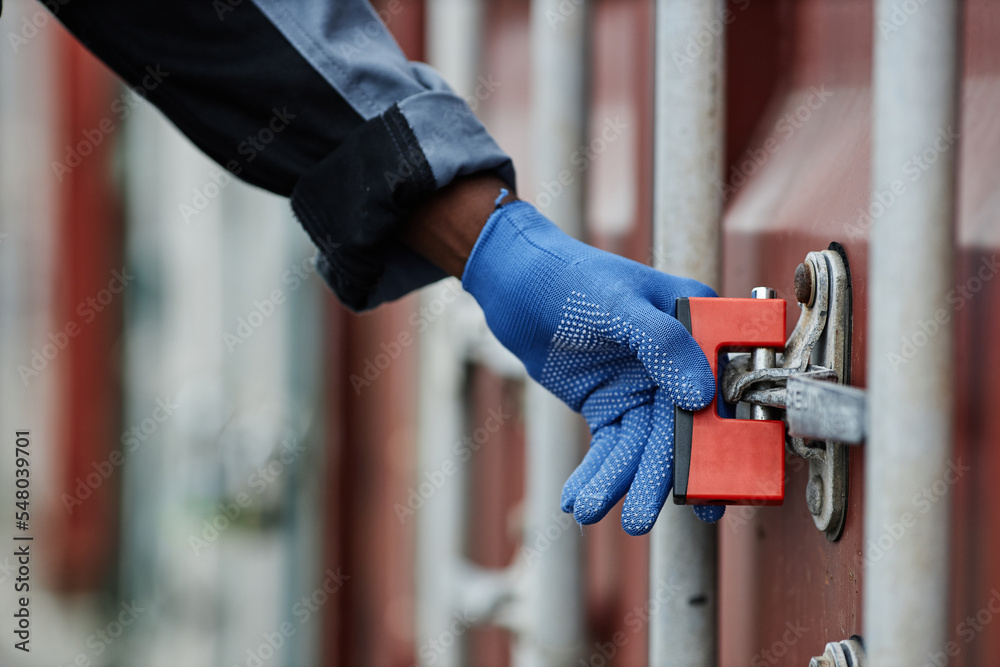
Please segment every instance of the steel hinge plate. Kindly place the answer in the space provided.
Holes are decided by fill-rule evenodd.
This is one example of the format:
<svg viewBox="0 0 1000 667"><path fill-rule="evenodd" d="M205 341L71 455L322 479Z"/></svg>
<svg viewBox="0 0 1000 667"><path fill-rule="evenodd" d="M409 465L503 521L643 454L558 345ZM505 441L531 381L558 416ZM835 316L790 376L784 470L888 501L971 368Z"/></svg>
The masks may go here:
<svg viewBox="0 0 1000 667"><path fill-rule="evenodd" d="M849 386L852 315L851 282L846 256L838 243L826 250L809 253L795 273L795 292L801 308L799 320L785 346L784 353L776 358L777 368L760 368L751 354L733 356L722 377L721 389L726 402L784 410L788 429L786 444L789 451L809 461L809 478L806 491L806 502L816 526L832 542L840 538L846 516L848 484L849 444L860 444L864 439L866 427L865 392ZM753 414L768 414L758 408Z"/></svg>

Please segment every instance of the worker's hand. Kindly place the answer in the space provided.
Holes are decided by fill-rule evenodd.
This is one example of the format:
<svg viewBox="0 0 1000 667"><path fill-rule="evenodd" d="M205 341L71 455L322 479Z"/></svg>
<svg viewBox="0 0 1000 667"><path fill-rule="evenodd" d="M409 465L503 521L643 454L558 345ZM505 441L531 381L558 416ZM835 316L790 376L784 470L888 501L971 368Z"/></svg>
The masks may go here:
<svg viewBox="0 0 1000 667"><path fill-rule="evenodd" d="M716 296L710 288L693 280L671 276L635 262L589 246L566 235L528 203L516 202L497 208L480 234L462 274L463 286L479 301L491 329L502 343L522 360L531 376L585 417L593 435L591 450L563 487L562 508L582 524L596 523L628 492L622 512L622 527L632 536L649 532L673 484L672 464L674 405L693 410L708 406L715 392L715 380L702 350L674 316L676 298L683 296ZM723 507L696 507L696 513L707 521L719 520Z"/></svg>

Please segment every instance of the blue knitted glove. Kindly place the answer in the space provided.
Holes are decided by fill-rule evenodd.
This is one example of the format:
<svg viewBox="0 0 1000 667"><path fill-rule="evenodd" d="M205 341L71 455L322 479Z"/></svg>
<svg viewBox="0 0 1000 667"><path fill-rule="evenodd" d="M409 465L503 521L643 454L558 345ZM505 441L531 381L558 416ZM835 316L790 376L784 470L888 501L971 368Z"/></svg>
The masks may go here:
<svg viewBox="0 0 1000 667"><path fill-rule="evenodd" d="M516 201L496 209L481 233L468 260L461 282L481 305L491 330L525 365L529 375L585 417L593 436L590 451L563 487L562 508L583 525L598 521L628 492L622 511L622 526L628 534L639 535L649 532L673 484L672 464L674 405L693 410L708 406L715 392L715 381L702 350L673 315L677 296L716 296L710 288L693 280L671 276L630 260L596 249L569 237L526 202ZM724 507L695 507L696 515L711 522L719 519Z"/></svg>

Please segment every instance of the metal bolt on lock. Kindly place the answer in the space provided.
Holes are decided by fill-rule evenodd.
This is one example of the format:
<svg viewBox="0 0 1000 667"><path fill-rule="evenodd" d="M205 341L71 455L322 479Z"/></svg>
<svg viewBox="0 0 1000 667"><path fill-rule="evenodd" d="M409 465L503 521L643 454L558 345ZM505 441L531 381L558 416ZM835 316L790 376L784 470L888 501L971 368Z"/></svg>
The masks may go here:
<svg viewBox="0 0 1000 667"><path fill-rule="evenodd" d="M806 490L806 496L807 506L813 516L818 516L822 514L823 506L824 489L822 476L818 475L813 475L809 481Z"/></svg>
<svg viewBox="0 0 1000 667"><path fill-rule="evenodd" d="M831 642L826 645L823 655L812 658L809 663L809 667L867 667L868 665L862 638L855 635L848 639L837 642Z"/></svg>
<svg viewBox="0 0 1000 667"><path fill-rule="evenodd" d="M794 273L794 286L796 301L810 308L815 303L815 274L813 266L810 262L805 262L799 264Z"/></svg>
<svg viewBox="0 0 1000 667"><path fill-rule="evenodd" d="M774 368L776 364L776 353L774 349L764 347L754 349L751 355L752 359L752 366L755 371ZM755 287L751 292L751 297L755 299L775 299L777 295L775 290L767 287ZM768 407L759 405L753 405L751 413L754 420L765 420L772 419L771 411Z"/></svg>

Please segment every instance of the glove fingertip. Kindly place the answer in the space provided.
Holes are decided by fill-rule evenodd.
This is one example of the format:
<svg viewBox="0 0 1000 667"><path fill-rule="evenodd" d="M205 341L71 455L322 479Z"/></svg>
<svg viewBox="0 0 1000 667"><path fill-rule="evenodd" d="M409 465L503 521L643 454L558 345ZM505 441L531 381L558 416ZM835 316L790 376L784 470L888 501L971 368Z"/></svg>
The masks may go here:
<svg viewBox="0 0 1000 667"><path fill-rule="evenodd" d="M569 484L568 481L563 490L560 505L561 511L565 513L573 513L574 509L574 502L577 494L577 490L571 490L568 488Z"/></svg>
<svg viewBox="0 0 1000 667"><path fill-rule="evenodd" d="M701 520L710 524L718 522L721 519L725 512L725 506L721 505L695 505L693 508L694 514Z"/></svg>
<svg viewBox="0 0 1000 667"><path fill-rule="evenodd" d="M573 512L575 520L580 524L587 525L595 523L602 519L610 510L612 503L606 498L590 496L577 497L574 503Z"/></svg>
<svg viewBox="0 0 1000 667"><path fill-rule="evenodd" d="M623 508L621 522L623 528L626 533L632 536L640 536L649 532L652 528L659 514L661 508L658 506L650 506L649 505L639 507L627 506Z"/></svg>
<svg viewBox="0 0 1000 667"><path fill-rule="evenodd" d="M688 366L686 370L682 371L678 369L673 376L668 378L665 384L661 388L673 404L687 410L699 410L709 405L715 396L716 388L715 379L707 363L702 362L703 368L693 364Z"/></svg>

